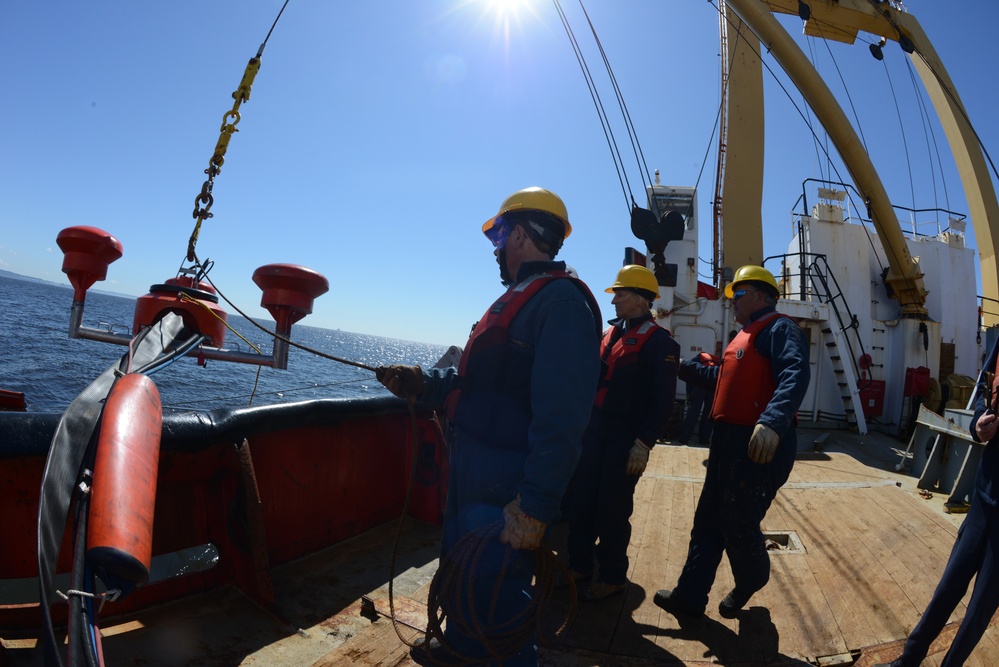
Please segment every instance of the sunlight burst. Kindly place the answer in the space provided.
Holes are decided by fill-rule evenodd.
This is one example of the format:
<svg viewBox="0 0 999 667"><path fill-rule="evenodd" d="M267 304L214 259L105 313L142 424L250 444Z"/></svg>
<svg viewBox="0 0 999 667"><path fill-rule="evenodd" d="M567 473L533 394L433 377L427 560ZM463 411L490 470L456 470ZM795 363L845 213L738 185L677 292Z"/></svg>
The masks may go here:
<svg viewBox="0 0 999 667"><path fill-rule="evenodd" d="M502 21L517 20L522 9L527 8L530 4L530 0L487 0L489 10L495 13L497 19Z"/></svg>
<svg viewBox="0 0 999 667"><path fill-rule="evenodd" d="M492 15L495 30L503 41L505 47L509 47L512 31L521 29L527 15L536 16L536 10L533 0L486 0L484 16Z"/></svg>

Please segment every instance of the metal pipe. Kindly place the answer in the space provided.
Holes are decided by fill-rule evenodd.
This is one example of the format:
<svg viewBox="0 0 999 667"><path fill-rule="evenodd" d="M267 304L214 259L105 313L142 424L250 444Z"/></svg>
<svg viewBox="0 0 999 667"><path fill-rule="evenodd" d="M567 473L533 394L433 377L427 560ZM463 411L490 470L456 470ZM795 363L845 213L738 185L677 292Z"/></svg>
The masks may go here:
<svg viewBox="0 0 999 667"><path fill-rule="evenodd" d="M270 355L257 354L205 346L196 348L188 352L185 356L241 363L253 365L274 367L283 370L287 368L288 347L284 341L275 340L274 350L278 351L279 347L283 348L283 365L278 365L274 354ZM88 327L81 327L77 325L74 329L71 324L70 337L120 345L128 345L133 339L132 335L114 333ZM79 316L82 317L82 309Z"/></svg>

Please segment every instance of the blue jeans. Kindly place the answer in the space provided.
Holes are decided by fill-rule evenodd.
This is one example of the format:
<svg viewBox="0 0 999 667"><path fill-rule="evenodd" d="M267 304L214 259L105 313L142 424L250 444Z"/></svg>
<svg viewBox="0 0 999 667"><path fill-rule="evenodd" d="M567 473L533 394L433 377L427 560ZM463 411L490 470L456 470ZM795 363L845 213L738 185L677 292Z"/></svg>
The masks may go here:
<svg viewBox="0 0 999 667"><path fill-rule="evenodd" d="M502 639L512 626L526 622L523 613L532 601L532 587L536 558L534 552L513 549L499 542L496 529L503 525L503 506L514 498L515 492L507 482L517 478L516 471L523 468L524 453L497 452L459 434L451 453L451 467L441 546L441 570L456 578L455 594L439 601L447 619L444 639L457 652L484 665L493 665L481 637L502 652L516 652L513 656L504 660L502 665L512 667L537 667L537 654L534 636L525 638L524 644L512 648ZM493 534L480 540L477 536L493 528ZM463 557L458 566L451 565L459 555ZM468 558L468 549L477 550L473 558Z"/></svg>

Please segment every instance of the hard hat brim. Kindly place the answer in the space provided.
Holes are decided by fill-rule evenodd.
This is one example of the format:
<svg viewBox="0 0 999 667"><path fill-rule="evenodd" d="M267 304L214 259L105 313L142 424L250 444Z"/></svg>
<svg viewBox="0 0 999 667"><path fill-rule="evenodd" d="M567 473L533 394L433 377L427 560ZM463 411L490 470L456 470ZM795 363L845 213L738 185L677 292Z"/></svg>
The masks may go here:
<svg viewBox="0 0 999 667"><path fill-rule="evenodd" d="M752 285L761 291L769 291L774 298L779 298L780 294L778 290L768 283L761 280L740 280L740 281L727 284L724 289L724 294L727 298L732 299L737 285L750 284Z"/></svg>
<svg viewBox="0 0 999 667"><path fill-rule="evenodd" d="M490 230L494 228L497 223L503 216L512 211L503 211L489 219L482 225L482 232L487 235ZM565 233L563 238L568 238L572 231L572 225L566 220L558 216L553 216L558 218L561 221L565 228ZM531 210L529 209L518 209L521 210ZM541 211L545 213L549 212Z"/></svg>

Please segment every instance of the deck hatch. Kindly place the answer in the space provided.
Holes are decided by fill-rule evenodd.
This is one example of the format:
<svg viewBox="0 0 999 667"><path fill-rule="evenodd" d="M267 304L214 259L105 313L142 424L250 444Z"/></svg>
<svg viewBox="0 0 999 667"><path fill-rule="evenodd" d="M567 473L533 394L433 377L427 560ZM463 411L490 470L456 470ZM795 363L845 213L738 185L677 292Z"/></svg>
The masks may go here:
<svg viewBox="0 0 999 667"><path fill-rule="evenodd" d="M806 554L804 546L795 531L763 531L764 536L768 552L776 554Z"/></svg>

